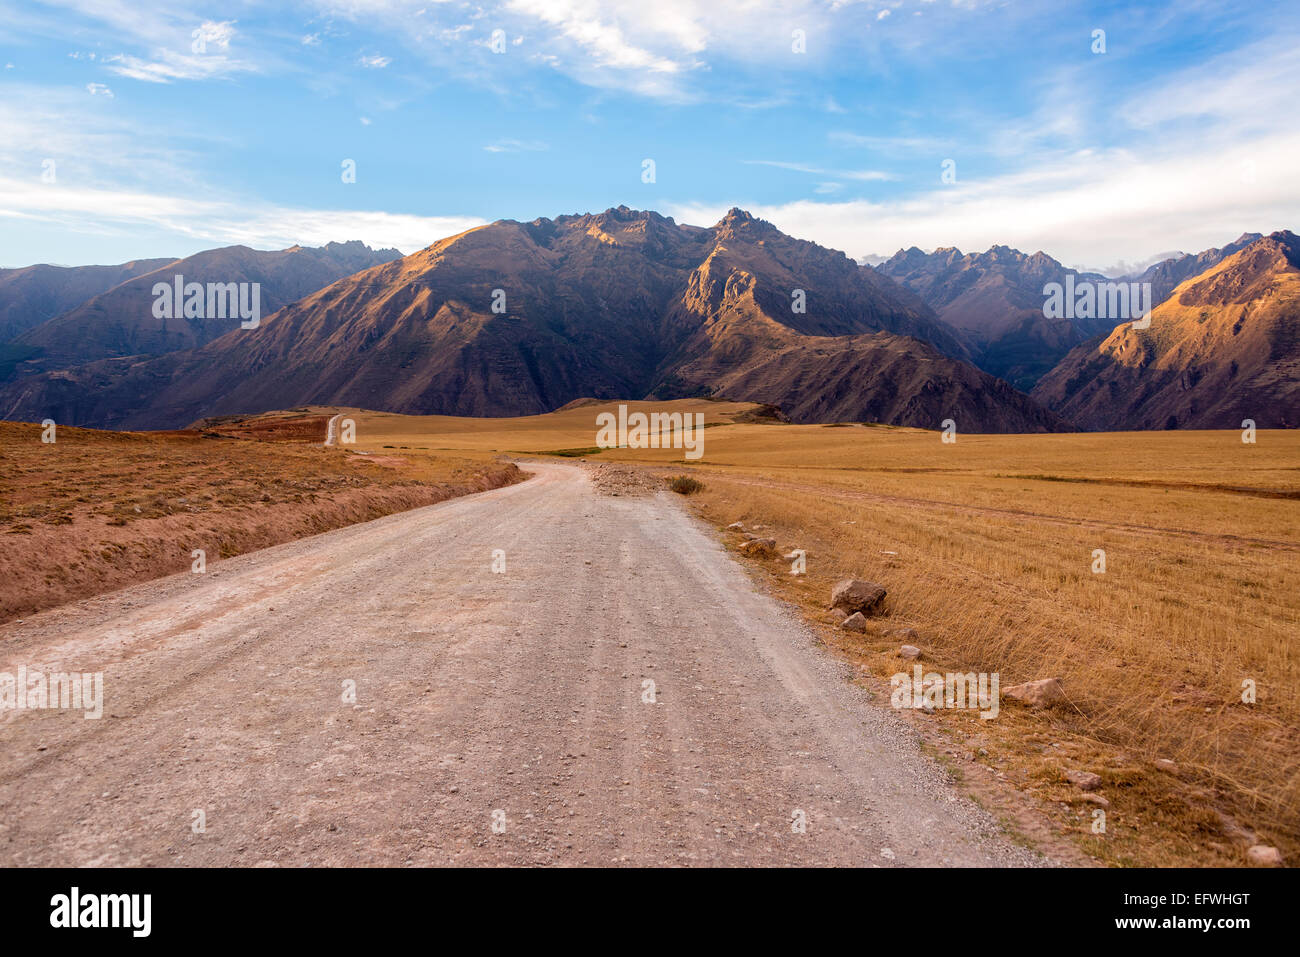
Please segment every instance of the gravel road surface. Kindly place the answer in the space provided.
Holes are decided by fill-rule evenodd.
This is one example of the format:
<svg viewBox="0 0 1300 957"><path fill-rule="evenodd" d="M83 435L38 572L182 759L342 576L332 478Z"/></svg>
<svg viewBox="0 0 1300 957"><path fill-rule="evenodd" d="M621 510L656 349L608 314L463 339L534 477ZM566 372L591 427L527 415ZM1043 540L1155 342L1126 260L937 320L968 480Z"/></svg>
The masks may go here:
<svg viewBox="0 0 1300 957"><path fill-rule="evenodd" d="M759 591L707 530L669 493L631 497L602 495L579 466L539 463L526 483L395 515L227 560L0 626L0 670L103 672L105 711L98 721L72 710L0 711L0 863L11 865L986 865L1041 865L1042 859L1006 839L987 815L961 796L895 713L868 700L792 613Z"/></svg>

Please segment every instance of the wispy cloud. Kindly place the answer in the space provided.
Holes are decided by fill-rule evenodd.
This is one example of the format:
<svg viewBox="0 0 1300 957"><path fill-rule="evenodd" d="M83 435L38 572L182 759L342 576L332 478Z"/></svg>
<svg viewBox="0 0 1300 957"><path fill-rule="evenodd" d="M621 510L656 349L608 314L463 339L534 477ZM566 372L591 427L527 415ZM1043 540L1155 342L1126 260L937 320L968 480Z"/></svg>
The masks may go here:
<svg viewBox="0 0 1300 957"><path fill-rule="evenodd" d="M538 141L523 141L512 139L505 139L484 146L483 150L494 153L519 152L529 152L544 151L548 149L548 144Z"/></svg>
<svg viewBox="0 0 1300 957"><path fill-rule="evenodd" d="M20 179L26 169L35 184L44 158L57 160L59 188L76 183L104 188L125 187L128 191L148 183L154 190L182 191L199 187L192 175L195 158L226 145L222 133L199 122L176 122L165 137L149 136L154 127L133 117L127 109L104 107L103 94L88 96L81 87L47 89L33 84L11 84L0 102L0 167L7 175Z"/></svg>
<svg viewBox="0 0 1300 957"><path fill-rule="evenodd" d="M881 151L918 151L933 152L952 146L951 139L929 136L880 135L868 135L845 131L831 131L827 136L828 142L833 146L860 148Z"/></svg>
<svg viewBox="0 0 1300 957"><path fill-rule="evenodd" d="M828 169L800 163L766 160L743 160L744 164L768 166L792 171L823 176L829 176L860 181L888 181L898 178L893 174L879 170L842 170Z"/></svg>
<svg viewBox="0 0 1300 957"><path fill-rule="evenodd" d="M250 64L219 55L184 55L165 50L158 52L156 59L148 60L124 54L106 58L109 70L117 75L146 82L159 83L170 83L177 80L202 80L240 72L255 71L254 67Z"/></svg>
<svg viewBox="0 0 1300 957"><path fill-rule="evenodd" d="M178 80L203 80L235 73L256 71L252 63L228 56L232 40L236 36L235 21L205 21L190 31L189 53L180 53L168 47L161 47L154 50L150 59L124 53L100 58L114 74L146 82L165 84ZM92 51L88 58L96 58Z"/></svg>
<svg viewBox="0 0 1300 957"><path fill-rule="evenodd" d="M996 244L1008 244L1029 252L1041 249L1072 266L1092 268L1120 260L1140 260L1172 245L1192 251L1221 245L1247 230L1266 232L1300 224L1300 179L1294 175L1294 157L1300 154L1300 130L1238 143L1200 144L1194 149L1175 148L1159 156L1116 150L1082 153L1028 171L931 190L889 201L797 202L747 205L750 211L789 232L860 257L914 245L926 248L953 246L980 251ZM723 202L670 204L665 210L681 221L706 224L716 221L737 198Z"/></svg>
<svg viewBox="0 0 1300 957"><path fill-rule="evenodd" d="M284 248L295 243L319 245L332 240L359 239L373 246L392 246L408 254L441 238L484 224L480 217L430 216L361 210L328 210L264 205L245 202L203 200L184 195L170 195L112 189L96 189L67 185L35 190L29 181L0 178L0 220L27 220L61 224L71 233L98 233L145 228L213 245L242 244L260 248Z"/></svg>
<svg viewBox="0 0 1300 957"><path fill-rule="evenodd" d="M15 180L37 184L43 158L58 160L58 190L120 191L121 202L66 212L28 203L8 212L77 230L133 228L123 210L136 197L224 196L217 225L139 220L139 229L256 234L270 226L251 213L269 196L304 196L285 215L313 216L311 187L328 207L340 159L404 145L438 155L418 165L388 153L383 173L345 196L399 211L416 195L436 213L468 201L493 217L560 213L622 200L713 221L725 208L762 197L753 210L803 236L860 255L914 244L1040 248L1078 265L1142 260L1157 250L1218 245L1244 231L1300 224L1294 159L1300 127L1293 101L1300 84L1300 13L1281 0L1245 9L1224 0L1109 6L1084 0L1072 10L1106 13L1111 53L1091 56L1087 32L1043 5L990 0L662 0L484 0L471 4L402 0L311 0L282 9L236 0L215 20L171 0L0 0L0 44L21 69L3 73L7 95L0 99L0 169ZM521 153L554 185L551 194L489 181L475 168L517 165ZM240 79L240 97L211 98L199 114L177 85ZM634 175L641 155L660 158L660 182L651 189ZM58 230L32 230L7 245L20 251L37 235L58 252ZM437 150L449 128L463 131L470 150ZM275 141L278 162L259 163L258 143ZM941 184L940 163L955 158L958 181ZM439 167L436 188L415 190L432 165ZM39 66L46 85L19 84ZM791 47L795 29L807 38L805 53Z"/></svg>

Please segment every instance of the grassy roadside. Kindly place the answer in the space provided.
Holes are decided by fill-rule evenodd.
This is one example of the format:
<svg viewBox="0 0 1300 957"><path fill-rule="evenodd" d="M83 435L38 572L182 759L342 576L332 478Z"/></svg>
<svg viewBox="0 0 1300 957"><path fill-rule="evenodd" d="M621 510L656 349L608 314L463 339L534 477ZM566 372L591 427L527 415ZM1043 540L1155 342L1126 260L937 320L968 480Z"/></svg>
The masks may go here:
<svg viewBox="0 0 1300 957"><path fill-rule="evenodd" d="M791 576L788 561L738 556L770 590L801 607L825 642L858 666L861 681L888 703L888 676L911 667L896 654L903 640L921 647L926 671L998 672L1002 686L1053 675L1063 678L1068 707L1034 712L1006 700L995 721L947 709L912 716L935 751L980 799L1024 832L1069 842L1086 859L1126 866L1244 865L1251 841L1279 847L1289 865L1300 855L1300 432L1260 432L1257 445L1244 445L1235 431L967 437L945 446L935 432L847 424L795 426L764 421L746 404L685 400L629 406L699 412L708 427L703 459L684 462L681 449L604 449L597 469L630 464L657 476L689 475L705 485L686 498L734 549L743 539L724 528L736 520L807 554L807 575ZM90 540L47 538L73 554L40 558L41 567L125 568L156 539L168 543L166 571L131 571L120 584L187 568L193 523L207 516L236 553L491 484L518 480L497 457L514 449L579 458L592 453L596 413L617 405L590 403L548 415L492 420L317 409L294 410L254 424L213 423L210 429L239 441L95 433L54 450L40 446L36 426L0 426L0 582L5 582L16 552L35 562L41 548L16 525L51 536L71 520ZM852 575L878 581L890 590L885 617L870 619L866 633L846 633L824 609L833 582ZM338 411L356 418L357 444L349 450L319 448L326 416ZM120 533L134 542L110 560L78 551L116 542ZM1102 786L1087 793L1065 780L1066 771L1096 772ZM284 537L254 544L246 539L267 526ZM1243 680L1257 685L1256 703L1242 702ZM1106 832L1092 833L1096 811L1106 811ZM1093 572L1097 549L1106 552L1106 572ZM887 634L897 628L915 628L916 638ZM96 451L92 437L121 447Z"/></svg>
<svg viewBox="0 0 1300 957"><path fill-rule="evenodd" d="M267 425L220 427L201 432L119 433L59 427L55 444L42 443L39 425L0 422L0 621L192 568L194 549L202 549L207 564L242 553L521 480L521 471L489 453L471 452L413 456L371 454L321 447L325 418L300 416Z"/></svg>
<svg viewBox="0 0 1300 957"><path fill-rule="evenodd" d="M629 408L701 412L708 427L703 459L685 462L681 449L603 449L600 468L634 464L662 477L690 474L706 486L688 498L734 548L741 540L724 528L736 519L807 553L807 576L790 576L788 561L744 558L775 593L800 605L828 643L851 659L877 691L908 664L896 655L903 639L922 648L927 671L998 672L1002 687L1043 677L1063 678L1068 707L1034 712L1007 701L995 721L942 709L916 721L932 732L935 752L970 782L978 798L1036 807L1033 821L1100 862L1118 865L1243 865L1251 842L1276 846L1290 864L1300 855L1300 507L1300 431L1267 431L1247 445L1235 431L1040 435L963 435L948 445L933 431L852 424L794 426L771 421L745 405L682 400L664 403L629 403ZM547 415L497 421L367 414L359 423L371 440L400 447L471 450L586 450L596 436L596 415L618 404L589 402ZM890 592L886 618L872 619L865 634L844 633L824 610L832 583L850 575L881 582ZM1097 773L1102 787L1087 793L1065 780L1067 770ZM1106 833L1091 831L1097 810L1106 811ZM1247 679L1258 688L1255 704L1241 700ZM1096 551L1106 552L1106 572L1093 572ZM915 628L915 639L885 634L899 627Z"/></svg>
<svg viewBox="0 0 1300 957"><path fill-rule="evenodd" d="M690 500L736 548L744 539L724 526L739 520L778 540L782 554L799 547L807 552L807 575L791 576L789 560L746 558L773 592L801 607L828 643L858 665L888 701L890 674L912 670L897 654L904 641L923 648L925 671L999 672L1003 686L1059 675L1070 699L1067 707L1035 712L1007 700L995 721L945 709L925 718L940 752L954 756L956 767L995 777L1033 799L1086 854L1102 862L1123 865L1242 865L1249 838L1234 829L1234 821L1293 861L1300 850L1300 708L1296 644L1300 549L1230 541L1226 526L1195 536L1196 515L1230 515L1240 505L1233 492L1207 491L1185 516L1187 528L1147 529L1141 519L1169 513L1164 491L1128 487L1098 515L1065 518L1075 503L1053 501L1053 485L1030 485L1030 499L1002 513L965 507L958 500L997 500L999 479L949 473L912 480L905 502L873 490L897 487L868 475L851 482L803 468L797 483L759 469L732 466L691 469L706 486ZM891 590L886 616L870 620L866 634L844 632L826 607L833 582L851 576L881 582ZM1066 781L1067 770L1100 774L1107 830L1093 833L1095 798ZM1281 528L1286 499L1253 499L1253 509L1278 509L1279 521L1256 515L1261 531ZM1107 550L1107 573L1093 573L1093 551ZM1256 682L1258 702L1242 703L1242 681ZM901 627L916 629L916 638L888 634Z"/></svg>

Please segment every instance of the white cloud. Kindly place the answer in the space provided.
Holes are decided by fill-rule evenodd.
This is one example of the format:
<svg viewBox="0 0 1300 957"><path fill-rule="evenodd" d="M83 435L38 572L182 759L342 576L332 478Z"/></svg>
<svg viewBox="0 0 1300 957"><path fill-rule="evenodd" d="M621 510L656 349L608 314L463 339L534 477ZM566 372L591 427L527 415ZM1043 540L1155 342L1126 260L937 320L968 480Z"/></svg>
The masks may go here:
<svg viewBox="0 0 1300 957"><path fill-rule="evenodd" d="M528 39L526 63L544 65L590 87L628 91L668 101L689 101L707 96L724 103L736 99L727 67L738 66L774 87L783 74L795 75L810 63L849 62L862 54L862 37L883 6L900 9L900 0L719 0L486 0L481 4L430 3L426 0L313 0L324 16L345 18L372 31L383 31L418 56L481 78L492 72L483 57L499 55L489 48L492 31L501 29L514 47ZM791 53L791 28L805 30L812 55L796 58ZM920 24L907 33L898 29L896 42L923 48L926 39L910 35L926 28ZM949 20L935 18L934 29L958 32ZM963 0L962 8L978 3L1002 3L1006 0ZM455 44L454 60L449 60L446 49L461 38L473 41Z"/></svg>
<svg viewBox="0 0 1300 957"><path fill-rule="evenodd" d="M828 141L833 145L841 147L862 148L886 152L933 152L948 148L952 145L948 140L925 136L888 136L866 135L843 131L832 131L827 136Z"/></svg>
<svg viewBox="0 0 1300 957"><path fill-rule="evenodd" d="M382 69L387 67L392 61L390 57L379 55L373 55L371 56L363 56L359 58L360 65L366 68L373 69Z"/></svg>
<svg viewBox="0 0 1300 957"><path fill-rule="evenodd" d="M673 73L681 68L674 58L657 54L629 39L629 34L619 25L620 13L626 12L613 9L600 10L600 5L586 0L514 0L509 5L513 10L533 17L555 28L560 35L574 42L590 56L594 66L618 69ZM703 39L691 38L696 49L703 49Z"/></svg>
<svg viewBox="0 0 1300 957"><path fill-rule="evenodd" d="M1244 232L1300 227L1300 179L1294 175L1294 157L1300 154L1300 130L1238 143L1200 143L1200 149L1172 149L1160 156L1116 150L1078 154L1032 170L978 182L962 182L898 200L830 202L800 201L774 205L757 204L744 207L790 233L860 257L914 245L924 248L955 246L970 252L1005 243L1029 253L1041 249L1069 265L1090 268L1121 260L1140 260L1171 246L1195 251L1229 242ZM740 199L731 196L723 202L671 204L663 211L684 222L712 224Z"/></svg>
<svg viewBox="0 0 1300 957"><path fill-rule="evenodd" d="M257 69L250 63L227 55L236 32L235 21L204 21L197 27L180 29L168 35L168 43L156 45L149 58L123 53L105 56L92 52L73 52L68 55L74 59L103 62L113 74L142 81L162 84L180 80L202 80L239 72L253 72ZM176 38L183 35L185 52L177 52Z"/></svg>
<svg viewBox="0 0 1300 957"><path fill-rule="evenodd" d="M228 51L236 33L234 21L205 21L189 32L189 53L179 53L167 46L156 48L151 59L144 59L133 55L121 54L104 58L111 72L140 81L165 84L177 80L202 80L239 72L255 72L256 68L248 62L230 57Z"/></svg>
<svg viewBox="0 0 1300 957"><path fill-rule="evenodd" d="M110 88L103 84L94 82L86 83L86 88L92 96L102 95L112 99L114 95Z"/></svg>
<svg viewBox="0 0 1300 957"><path fill-rule="evenodd" d="M1295 123L1295 94L1300 85L1300 57L1296 57L1294 36L1256 43L1215 57L1172 75L1164 76L1133 95L1119 107L1119 115L1135 129L1152 130L1190 119L1211 119L1239 130L1264 124L1271 126L1282 116Z"/></svg>
<svg viewBox="0 0 1300 957"><path fill-rule="evenodd" d="M33 84L11 84L0 102L0 168L19 178L28 169L34 178L44 157L57 159L60 184L110 179L116 185L147 181L157 190L187 189L194 185L184 171L194 156L181 145L187 143L205 151L212 148L221 132L179 123L165 137L147 136L151 127L134 120L128 111L105 108L100 96L88 95L84 87L46 88Z"/></svg>
<svg viewBox="0 0 1300 957"><path fill-rule="evenodd" d="M1256 44L1129 90L1121 101L1089 104L1063 76L1045 92L1040 107L1028 116L989 126L981 141L967 139L955 145L936 138L832 132L828 138L833 147L888 152L922 173L923 186L882 201L807 201L754 205L750 210L797 235L861 256L916 245L926 248L955 245L970 252L1003 242L1030 252L1041 249L1074 266L1096 268L1119 262L1140 262L1172 246L1197 251L1233 240L1243 232L1300 227L1300 183L1293 158L1300 153L1300 119L1292 102L1300 81L1300 62L1287 38ZM729 196L715 203L684 203L666 211L692 222L711 222L744 197ZM946 187L939 182L939 157L962 155L957 183ZM821 166L766 161L766 165L818 174ZM982 166L1002 173L966 175ZM827 178L841 178L828 168Z"/></svg>
<svg viewBox="0 0 1300 957"><path fill-rule="evenodd" d="M170 83L175 80L198 80L211 78L234 72L254 70L252 66L222 56L209 54L183 55L164 50L159 52L157 60L149 61L130 55L118 55L107 59L110 72L129 78L154 83Z"/></svg>
<svg viewBox="0 0 1300 957"><path fill-rule="evenodd" d="M898 178L888 172L877 170L843 170L827 169L804 164L790 162L763 160L744 160L745 165L763 165L798 172L863 181L888 181Z"/></svg>
<svg viewBox="0 0 1300 957"><path fill-rule="evenodd" d="M458 216L424 216L360 210L327 210L264 206L256 203L221 202L127 190L84 188L68 185L47 189L33 189L31 182L0 178L0 221L6 218L57 224L74 233L104 233L118 227L145 228L218 245L243 244L259 248L283 248L297 243L316 246L332 240L359 239L374 247L394 247L406 253L484 223L481 218Z"/></svg>

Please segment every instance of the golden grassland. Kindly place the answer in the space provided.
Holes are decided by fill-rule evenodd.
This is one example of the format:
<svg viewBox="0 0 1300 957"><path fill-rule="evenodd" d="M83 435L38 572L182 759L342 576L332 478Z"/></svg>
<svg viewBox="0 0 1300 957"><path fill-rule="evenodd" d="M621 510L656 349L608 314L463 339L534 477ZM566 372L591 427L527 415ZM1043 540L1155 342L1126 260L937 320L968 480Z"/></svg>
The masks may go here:
<svg viewBox="0 0 1300 957"><path fill-rule="evenodd" d="M542 416L484 419L309 408L208 425L207 433L111 433L61 428L56 445L42 445L38 425L0 424L0 619L190 567L191 547L219 558L515 479L500 456L556 455L645 466L664 476L690 474L705 485L687 500L733 549L742 539L724 527L737 519L807 553L807 575L792 576L788 560L740 558L769 589L801 607L822 639L857 666L862 684L887 701L889 675L904 669L893 628L915 628L927 671L998 672L1003 686L1052 675L1063 679L1070 706L1035 712L1006 701L995 721L951 710L908 718L981 799L1028 832L1034 822L1014 810L1020 800L1089 858L1120 865L1242 864L1245 843L1223 814L1297 861L1300 838L1300 432L1264 431L1249 445L1234 431L1001 436L963 435L945 445L937 432L856 424L796 426L766 422L750 404L686 400L670 403L626 402L632 410L703 413L706 423L703 459L686 463L682 450L595 449L596 415L619 403L589 404ZM832 583L850 575L878 581L890 590L886 611L863 635L841 631L825 607ZM1101 774L1107 830L1093 834L1095 806L1063 778L1075 768ZM356 421L356 446L322 449L326 418L337 411ZM1255 704L1241 700L1247 680L1258 688ZM1105 550L1106 571L1093 572L1097 549Z"/></svg>
<svg viewBox="0 0 1300 957"><path fill-rule="evenodd" d="M889 629L914 627L927 670L999 673L1002 686L1059 675L1071 702L1064 708L1033 712L1006 701L995 721L947 710L922 719L959 774L986 775L1027 795L1091 857L1113 864L1242 864L1246 840L1223 821L1225 814L1296 861L1300 843L1300 432L1263 431L1248 445L1237 431L1032 435L963 435L945 445L937 432L850 424L840 426L733 423L749 406L696 400L674 403L627 403L634 408L704 412L708 426L702 460L686 463L680 450L615 449L594 453L595 415L617 403L507 421L358 413L359 447L520 453L585 451L594 460L644 464L700 478L706 488L688 501L720 529L736 520L765 527L785 551L807 550L807 575L790 576L786 560L753 561L756 574L781 596L799 604L827 641L859 665L876 684L904 667ZM824 609L832 583L850 575L878 581L890 590L887 612L864 636L841 632ZM1062 776L1072 768L1100 773L1108 807L1105 833L1093 834L1094 806ZM1258 689L1255 704L1242 702L1246 681ZM1095 550L1105 550L1105 573L1094 573ZM740 538L720 531L733 548Z"/></svg>
<svg viewBox="0 0 1300 957"><path fill-rule="evenodd" d="M207 562L516 480L518 470L488 454L474 451L413 457L356 454L350 450L322 447L326 417L284 413L198 432L123 433L59 427L54 444L42 443L39 425L0 422L0 621L192 567L192 550L203 549Z"/></svg>

